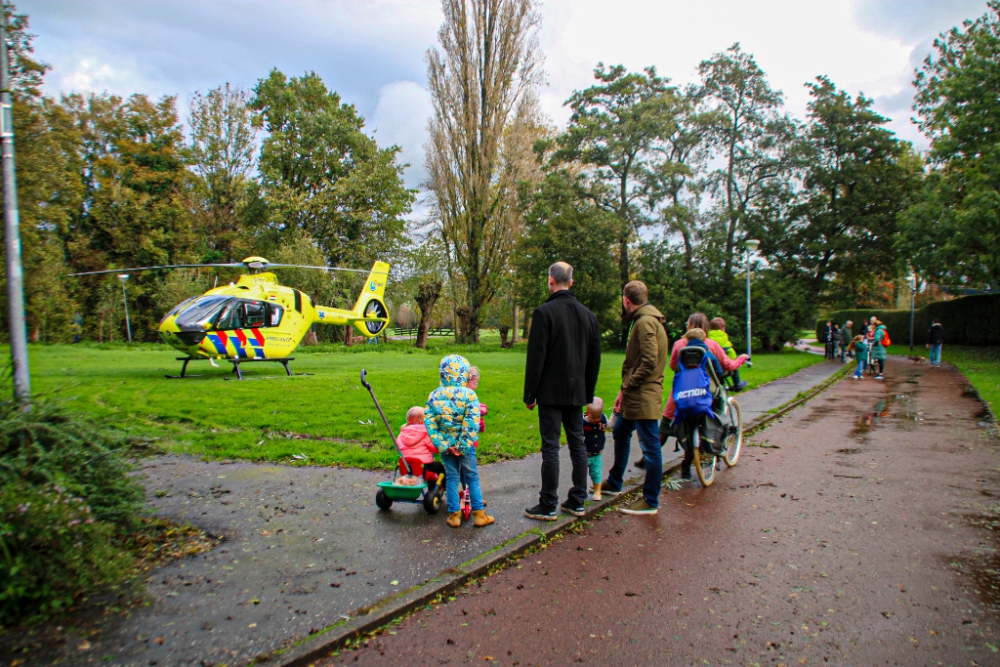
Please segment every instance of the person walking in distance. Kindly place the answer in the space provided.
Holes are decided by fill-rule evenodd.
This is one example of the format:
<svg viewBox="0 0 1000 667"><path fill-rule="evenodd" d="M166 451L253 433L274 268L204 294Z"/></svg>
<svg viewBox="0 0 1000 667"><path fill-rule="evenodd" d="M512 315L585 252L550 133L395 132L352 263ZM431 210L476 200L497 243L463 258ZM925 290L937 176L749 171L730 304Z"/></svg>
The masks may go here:
<svg viewBox="0 0 1000 667"><path fill-rule="evenodd" d="M929 365L932 367L940 367L941 359L941 351L943 343L943 327L937 318L932 320L932 324L928 332L928 340L927 347L929 350Z"/></svg>
<svg viewBox="0 0 1000 667"><path fill-rule="evenodd" d="M558 262L549 267L548 278L549 299L534 311L528 345L523 400L529 410L537 405L542 458L541 485L538 504L525 510L525 515L532 519L552 521L558 518L558 501L560 432L564 429L572 466L572 487L561 509L576 516L584 516L584 503L587 497L588 460L583 433L581 409L593 401L600 366L601 342L596 316L578 301L571 290L573 267L564 262Z"/></svg>
<svg viewBox="0 0 1000 667"><path fill-rule="evenodd" d="M847 349L852 341L853 339L853 322L848 319L841 328L841 344L840 357L842 363L846 363L845 355L849 358L851 353Z"/></svg>
<svg viewBox="0 0 1000 667"><path fill-rule="evenodd" d="M646 470L642 498L631 506L619 508L623 513L637 515L651 515L657 513L662 482L662 457L659 439L658 421L662 406L664 373L670 354L667 335L663 325L665 318L656 307L648 303L648 288L641 281L631 281L624 287L622 299L625 310L631 322L625 358L622 369L622 384L614 405L614 412L618 415L613 428L614 462L607 479L602 485L602 491L614 496L621 492L625 470L628 463L632 433L637 430Z"/></svg>
<svg viewBox="0 0 1000 667"><path fill-rule="evenodd" d="M877 366L877 373L875 377L876 380L883 380L884 376L885 364L887 356L887 347L886 338L888 334L886 326L880 320L876 320L876 325L873 342L872 355Z"/></svg>

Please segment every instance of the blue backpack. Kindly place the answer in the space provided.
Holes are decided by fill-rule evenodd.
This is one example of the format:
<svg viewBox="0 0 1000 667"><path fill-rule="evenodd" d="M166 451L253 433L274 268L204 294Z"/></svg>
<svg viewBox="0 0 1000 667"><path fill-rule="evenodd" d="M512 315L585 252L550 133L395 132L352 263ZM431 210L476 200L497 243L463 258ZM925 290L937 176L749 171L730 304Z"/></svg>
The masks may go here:
<svg viewBox="0 0 1000 667"><path fill-rule="evenodd" d="M709 355L705 354L697 367L687 368L681 363L673 379L672 394L676 407L674 423L679 424L695 417L704 416L712 416L713 398L710 391L710 380L706 367Z"/></svg>

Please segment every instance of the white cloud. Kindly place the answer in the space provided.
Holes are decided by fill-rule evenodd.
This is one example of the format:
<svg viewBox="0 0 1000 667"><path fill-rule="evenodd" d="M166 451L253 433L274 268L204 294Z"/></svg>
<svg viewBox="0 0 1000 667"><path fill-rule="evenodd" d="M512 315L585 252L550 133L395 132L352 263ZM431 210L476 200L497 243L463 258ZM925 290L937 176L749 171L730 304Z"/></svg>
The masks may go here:
<svg viewBox="0 0 1000 667"><path fill-rule="evenodd" d="M544 109L560 122L569 116L562 104L573 90L592 84L592 69L599 60L609 64L621 63L635 70L651 64L679 85L697 81L697 64L739 41L744 50L753 54L774 88L783 91L790 113L804 118L809 97L804 84L825 73L839 86L854 94L862 91L870 97L898 94L912 77L909 62L914 45L890 35L875 34L855 24L850 0L831 0L823 3L782 0L748 2L741 0L714 0L696 3L672 1L655 3L638 0L620 0L612 6L598 0L576 0L571 4L546 4L543 37L551 83L543 98Z"/></svg>
<svg viewBox="0 0 1000 667"><path fill-rule="evenodd" d="M382 144L399 143L410 166L406 181L413 187L423 178L423 147L430 108L426 97L424 52L435 43L441 16L439 0L208 0L17 0L19 10L30 14L38 56L54 65L45 87L52 94L73 89L127 95L138 91L152 95L179 94L182 113L190 93L228 82L250 88L274 66L293 76L312 70L366 117ZM934 35L986 10L983 0L659 0L545 0L541 37L549 83L541 96L543 110L561 125L569 116L563 104L573 90L592 85L592 69L600 61L636 69L652 64L678 84L696 81L698 63L737 42L756 57L774 87L785 92L789 111L802 119L809 96L803 85L823 73L852 95L862 91L876 100L876 109L893 119L891 128L921 146L925 142L908 119L913 68L925 57Z"/></svg>
<svg viewBox="0 0 1000 667"><path fill-rule="evenodd" d="M130 62L121 62L114 66L101 61L101 59L84 57L72 64L71 68L61 75L62 90L86 93L98 93L112 89L141 90L141 87L132 86L138 78L135 72L134 64Z"/></svg>
<svg viewBox="0 0 1000 667"><path fill-rule="evenodd" d="M373 131L380 146L399 145L402 149L399 161L410 164L406 171L406 186L412 188L418 188L426 179L423 148L427 140L427 122L433 110L429 91L416 82L410 81L398 81L382 86L373 117L368 123L369 130Z"/></svg>

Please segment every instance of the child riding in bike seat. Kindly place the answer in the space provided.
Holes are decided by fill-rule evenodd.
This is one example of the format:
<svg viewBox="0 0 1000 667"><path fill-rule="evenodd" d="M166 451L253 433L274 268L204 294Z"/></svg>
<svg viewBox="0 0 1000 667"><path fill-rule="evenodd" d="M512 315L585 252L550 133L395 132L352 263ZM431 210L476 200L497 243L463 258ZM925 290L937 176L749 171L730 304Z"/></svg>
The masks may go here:
<svg viewBox="0 0 1000 667"><path fill-rule="evenodd" d="M726 331L726 323L724 319L720 317L716 317L711 320L710 325L710 329L707 333L708 339L717 342L729 359L734 360L737 358L737 354L730 340ZM739 392L747 386L746 380L741 382L738 369L731 371L732 383L731 390L735 392Z"/></svg>
<svg viewBox="0 0 1000 667"><path fill-rule="evenodd" d="M716 359L725 371L733 371L743 365L748 359L748 355L740 355L735 359L729 359L716 341L709 339L702 342ZM676 405L671 394L666 403L659 430L661 447L665 443L668 437L674 435L671 426L676 409ZM699 329L703 332L711 326L706 314L698 312L690 315L687 321L687 330ZM679 355L681 350L689 344L689 339L681 338L673 344L669 366L675 373L679 366Z"/></svg>
<svg viewBox="0 0 1000 667"><path fill-rule="evenodd" d="M705 351L710 363L715 371L716 377L721 378L724 372L721 364L719 360L716 356L709 348L705 341L707 337L706 332L699 328L692 328L686 332L683 338L687 341L687 346L693 346L703 348Z"/></svg>

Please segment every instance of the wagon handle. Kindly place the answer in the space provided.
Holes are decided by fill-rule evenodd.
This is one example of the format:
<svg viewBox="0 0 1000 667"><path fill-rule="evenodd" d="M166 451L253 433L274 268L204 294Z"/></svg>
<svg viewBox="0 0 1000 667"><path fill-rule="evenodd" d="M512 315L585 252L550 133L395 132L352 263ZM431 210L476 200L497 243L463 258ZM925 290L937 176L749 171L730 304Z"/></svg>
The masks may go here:
<svg viewBox="0 0 1000 667"><path fill-rule="evenodd" d="M366 369L361 369L361 384L368 390L383 421L392 441L404 464L408 475L412 476L413 472L401 449L400 449L393 431L390 424L385 415L373 391L371 386L366 380Z"/></svg>

